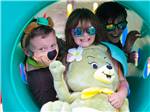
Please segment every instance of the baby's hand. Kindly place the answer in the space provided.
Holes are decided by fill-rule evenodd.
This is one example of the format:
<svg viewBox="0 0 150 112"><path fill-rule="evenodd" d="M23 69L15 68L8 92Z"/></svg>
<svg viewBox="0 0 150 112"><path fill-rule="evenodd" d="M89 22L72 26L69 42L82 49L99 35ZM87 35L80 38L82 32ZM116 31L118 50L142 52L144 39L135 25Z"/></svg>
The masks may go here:
<svg viewBox="0 0 150 112"><path fill-rule="evenodd" d="M122 106L125 99L125 98L121 93L117 92L118 93L113 93L112 95L108 97L108 100L114 108L118 109Z"/></svg>

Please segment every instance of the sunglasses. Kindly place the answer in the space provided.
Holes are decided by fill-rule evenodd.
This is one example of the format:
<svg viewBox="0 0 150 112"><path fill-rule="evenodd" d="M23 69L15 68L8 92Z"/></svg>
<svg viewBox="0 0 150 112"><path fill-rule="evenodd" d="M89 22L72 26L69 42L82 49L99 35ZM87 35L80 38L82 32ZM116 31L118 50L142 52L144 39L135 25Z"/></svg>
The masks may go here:
<svg viewBox="0 0 150 112"><path fill-rule="evenodd" d="M107 24L105 27L106 30L110 32L115 30L117 28L123 30L125 29L127 25L127 21L123 21L117 24Z"/></svg>
<svg viewBox="0 0 150 112"><path fill-rule="evenodd" d="M72 35L75 37L82 37L85 31L88 35L93 36L96 34L96 28L92 26L91 26L85 29L81 28L82 27L77 27L73 29L72 30Z"/></svg>

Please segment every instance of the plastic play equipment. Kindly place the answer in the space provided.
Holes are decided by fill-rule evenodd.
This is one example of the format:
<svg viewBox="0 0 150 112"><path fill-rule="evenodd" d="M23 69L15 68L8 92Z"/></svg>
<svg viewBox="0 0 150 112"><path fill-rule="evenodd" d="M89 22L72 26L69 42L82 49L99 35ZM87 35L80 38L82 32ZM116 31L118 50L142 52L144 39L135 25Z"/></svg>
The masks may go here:
<svg viewBox="0 0 150 112"><path fill-rule="evenodd" d="M22 34L22 30L20 33L20 30L24 27L26 23L30 21L33 16L44 7L54 3L55 2L47 1L41 1L19 2L14 2L9 1L11 2L2 2L2 35L3 33L2 40L2 65L1 63L2 69L2 100L4 112L8 112L27 111L39 111L39 109L36 104L29 91L28 90L28 85L24 84L19 75L19 64L23 61L24 57L22 50L20 49L19 42ZM146 79L141 78L129 77L128 79L130 86L131 93L129 97L130 105L131 112L146 112L150 111L150 91L149 87L150 83L150 77ZM147 31L150 31L150 14L148 14L150 9L150 3L149 1L141 2L143 1L122 2L124 1L120 2L120 3L132 9L140 15L144 21L144 23L147 25L142 27L147 29ZM145 44L141 52L145 55L143 56L142 61L141 60L143 67L148 56L150 56L150 42L149 44ZM144 35L148 35L149 32L148 32Z"/></svg>

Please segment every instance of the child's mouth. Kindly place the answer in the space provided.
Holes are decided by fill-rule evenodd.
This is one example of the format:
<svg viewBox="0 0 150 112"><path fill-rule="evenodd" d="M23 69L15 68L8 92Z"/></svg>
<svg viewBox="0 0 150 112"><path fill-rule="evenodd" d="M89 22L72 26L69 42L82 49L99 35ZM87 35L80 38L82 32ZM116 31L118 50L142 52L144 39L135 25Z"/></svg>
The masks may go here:
<svg viewBox="0 0 150 112"><path fill-rule="evenodd" d="M86 42L90 41L90 38L86 39L80 39L81 42Z"/></svg>
<svg viewBox="0 0 150 112"><path fill-rule="evenodd" d="M114 39L119 38L119 36L113 36Z"/></svg>

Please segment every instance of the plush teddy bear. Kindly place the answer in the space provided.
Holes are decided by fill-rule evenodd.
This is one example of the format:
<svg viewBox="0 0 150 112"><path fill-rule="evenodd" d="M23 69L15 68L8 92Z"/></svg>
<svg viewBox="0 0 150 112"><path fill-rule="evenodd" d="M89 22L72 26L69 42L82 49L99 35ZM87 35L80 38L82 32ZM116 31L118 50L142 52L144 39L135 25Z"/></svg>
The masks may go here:
<svg viewBox="0 0 150 112"><path fill-rule="evenodd" d="M108 95L110 95L117 90L118 85L119 81L117 71L116 71L112 62L110 59L110 55L108 52L108 48L102 45L96 46L92 46L87 48L79 48L78 52L74 51L75 56L71 58L72 62L70 63L65 75L63 75L64 71L65 71L65 67L61 62L57 61L52 62L49 67L54 79L54 84L59 100L60 101L46 103L42 108L41 111L60 112L64 111L65 112L103 112L105 111L114 112L118 111L123 112L123 111L128 112L129 110L128 104L128 100L126 99L122 107L118 110L113 107L108 101Z"/></svg>

